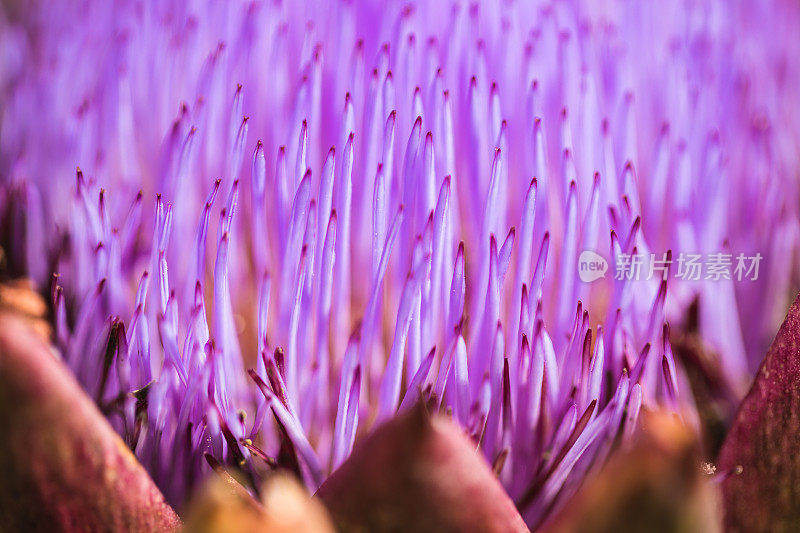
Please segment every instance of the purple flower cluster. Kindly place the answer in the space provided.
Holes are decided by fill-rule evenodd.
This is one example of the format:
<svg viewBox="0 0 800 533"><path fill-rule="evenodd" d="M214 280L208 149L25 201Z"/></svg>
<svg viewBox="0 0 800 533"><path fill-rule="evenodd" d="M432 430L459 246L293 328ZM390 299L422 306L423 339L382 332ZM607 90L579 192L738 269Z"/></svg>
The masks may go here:
<svg viewBox="0 0 800 533"><path fill-rule="evenodd" d="M295 471L313 492L348 456L358 435L420 400L454 418L481 449L529 524L539 524L634 429L641 407L673 409L691 426L699 424L686 374L670 347L670 329L696 327L730 396L740 397L790 294L800 240L797 156L800 151L800 107L794 105L800 81L800 8L791 2L577 2L381 2L365 0L265 2L91 1L40 3L0 19L0 190L9 268L52 289L54 337L66 361L171 502L180 506L211 461L235 465L253 482L275 465ZM589 284L578 278L578 256L587 249L609 259L628 254L747 252L764 256L758 280L614 279L613 272Z"/></svg>

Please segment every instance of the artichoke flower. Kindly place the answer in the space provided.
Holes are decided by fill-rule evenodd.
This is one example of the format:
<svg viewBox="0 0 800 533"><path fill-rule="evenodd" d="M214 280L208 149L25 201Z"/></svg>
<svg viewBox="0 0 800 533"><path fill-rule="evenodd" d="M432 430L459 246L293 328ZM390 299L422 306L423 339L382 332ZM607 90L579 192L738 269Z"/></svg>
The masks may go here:
<svg viewBox="0 0 800 533"><path fill-rule="evenodd" d="M0 9L0 417L5 436L0 446L0 530L131 531L629 531L792 530L800 517L800 495L793 484L800 471L791 458L798 438L798 304L793 305L763 363L761 358L798 287L800 108L794 105L800 84L800 6L789 0L669 3L500 0L496 1L252 0L25 2L5 0Z"/></svg>

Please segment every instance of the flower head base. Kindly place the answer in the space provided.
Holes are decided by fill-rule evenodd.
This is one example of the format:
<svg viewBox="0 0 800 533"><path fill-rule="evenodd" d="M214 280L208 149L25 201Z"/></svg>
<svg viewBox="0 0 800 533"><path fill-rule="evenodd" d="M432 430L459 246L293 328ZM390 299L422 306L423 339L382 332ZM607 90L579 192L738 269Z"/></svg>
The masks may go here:
<svg viewBox="0 0 800 533"><path fill-rule="evenodd" d="M634 428L642 405L678 411L689 425L698 424L685 371L673 354L667 322L684 327L687 308L697 301L700 335L717 355L712 362L731 397L741 393L762 343L793 277L773 259L794 256L798 243L797 186L793 167L800 116L791 103L800 72L787 58L797 51L798 8L782 1L772 10L713 1L685 12L664 6L610 7L514 3L492 6L424 2L378 8L367 2L308 2L303 7L281 3L92 2L32 8L7 41L27 59L23 70L0 62L4 110L0 164L12 264L52 290L54 337L67 362L171 502L180 505L211 459L238 467L254 490L264 472L279 466L293 471L314 491L347 458L360 434L419 401L451 415L485 456L530 525L540 524ZM712 278L691 282L653 273L644 280L617 275L623 257L652 253L670 263L682 253L763 253L766 272L751 284ZM611 260L607 275L590 283L580 280L579 259L585 250ZM763 21L738 31L757 14Z"/></svg>
<svg viewBox="0 0 800 533"><path fill-rule="evenodd" d="M3 483L0 487L0 506L3 510L3 528L22 531L75 530L177 531L181 522L145 471L89 398L82 394L78 384L58 357L25 322L3 310L0 315L0 359L3 368L0 392L0 418L6 430L0 449L0 467L3 473Z"/></svg>

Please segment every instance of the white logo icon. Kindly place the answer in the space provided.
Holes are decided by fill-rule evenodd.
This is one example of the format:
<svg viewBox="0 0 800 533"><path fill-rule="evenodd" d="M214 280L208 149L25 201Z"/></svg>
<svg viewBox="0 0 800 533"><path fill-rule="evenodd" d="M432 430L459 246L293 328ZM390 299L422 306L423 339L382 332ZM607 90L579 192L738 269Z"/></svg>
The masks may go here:
<svg viewBox="0 0 800 533"><path fill-rule="evenodd" d="M589 283L599 279L604 278L608 268L608 263L604 257L593 251L585 250L579 255L578 266L578 273L581 281Z"/></svg>

